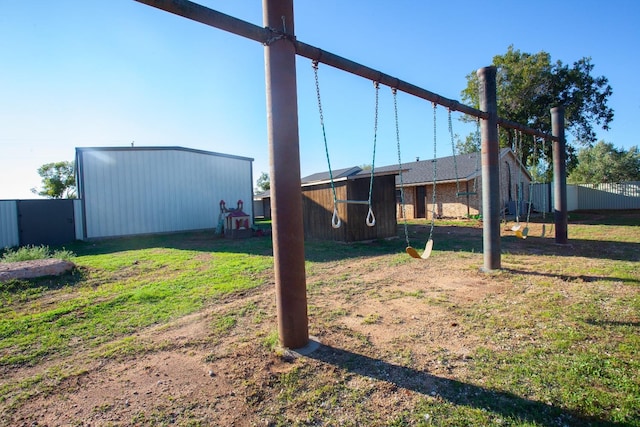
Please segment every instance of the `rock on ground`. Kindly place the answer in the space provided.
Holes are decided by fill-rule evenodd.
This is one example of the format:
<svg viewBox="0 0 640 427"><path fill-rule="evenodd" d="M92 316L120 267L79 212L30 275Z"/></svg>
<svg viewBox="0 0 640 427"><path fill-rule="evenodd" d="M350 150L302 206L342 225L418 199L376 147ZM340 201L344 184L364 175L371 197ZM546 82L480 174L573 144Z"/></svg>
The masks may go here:
<svg viewBox="0 0 640 427"><path fill-rule="evenodd" d="M4 282L13 279L27 279L45 276L55 276L64 274L72 270L75 266L72 262L59 259L43 259L37 260L4 263L0 263L0 282Z"/></svg>

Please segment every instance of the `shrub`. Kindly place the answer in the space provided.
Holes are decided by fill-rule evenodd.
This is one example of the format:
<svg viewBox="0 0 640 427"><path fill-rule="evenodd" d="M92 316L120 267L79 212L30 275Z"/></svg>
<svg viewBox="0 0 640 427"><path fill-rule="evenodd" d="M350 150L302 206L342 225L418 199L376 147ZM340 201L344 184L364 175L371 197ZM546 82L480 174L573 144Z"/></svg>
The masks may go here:
<svg viewBox="0 0 640 427"><path fill-rule="evenodd" d="M73 252L63 249L52 252L46 245L34 246L27 245L16 249L7 248L0 259L0 262L14 262L54 258L68 260L76 256Z"/></svg>

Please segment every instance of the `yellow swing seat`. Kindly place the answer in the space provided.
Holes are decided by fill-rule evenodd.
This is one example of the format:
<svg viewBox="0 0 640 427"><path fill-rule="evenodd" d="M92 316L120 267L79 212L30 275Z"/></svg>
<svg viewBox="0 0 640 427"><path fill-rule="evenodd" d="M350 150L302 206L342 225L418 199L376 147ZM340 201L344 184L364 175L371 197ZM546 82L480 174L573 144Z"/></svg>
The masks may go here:
<svg viewBox="0 0 640 427"><path fill-rule="evenodd" d="M516 237L520 239L526 239L528 235L529 229L528 227L523 228L525 229L520 230L516 230L515 233Z"/></svg>
<svg viewBox="0 0 640 427"><path fill-rule="evenodd" d="M429 239L425 245L425 249L422 255L420 255L416 249L410 246L406 247L406 252L412 257L418 259L425 259L425 260L429 258L431 254L433 246L433 240Z"/></svg>

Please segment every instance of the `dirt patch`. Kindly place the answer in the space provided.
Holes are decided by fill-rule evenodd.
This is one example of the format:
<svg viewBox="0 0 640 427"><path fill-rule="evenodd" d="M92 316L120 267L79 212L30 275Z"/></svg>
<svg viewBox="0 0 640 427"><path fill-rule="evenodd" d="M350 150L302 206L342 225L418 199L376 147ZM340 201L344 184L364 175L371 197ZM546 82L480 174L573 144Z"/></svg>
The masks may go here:
<svg viewBox="0 0 640 427"><path fill-rule="evenodd" d="M324 346L311 357L295 360L279 356L264 344L265 337L275 329L275 293L272 285L219 302L216 306L161 327L141 331L136 337L149 351L134 358L95 360L85 355L69 360L57 360L35 367L4 373L10 376L32 377L37 372L50 372L53 365L79 372L59 382L52 377L39 395L33 396L6 418L10 425L139 425L184 424L197 421L201 425L269 425L282 414L282 377L290 372L323 372L323 382L329 377L350 387L370 389L365 409L383 414L395 407L411 405L423 392L408 390L398 393L396 375L405 376L406 372L392 367L409 365L417 371L451 378L463 368L478 341L464 331L465 320L458 317L453 309L458 304L470 304L500 291L502 285L476 272L472 266L478 259L467 259L457 262L457 268L468 269L464 276L441 259L389 266L379 256L357 261L339 261L323 264L308 277L310 331ZM391 363L388 382L350 374L338 365L346 358L362 358L362 364ZM254 313L239 318L237 326L222 336L216 336L212 325L219 316L235 313L250 305ZM291 408L291 418L305 408ZM416 386L437 390L434 384ZM346 413L344 423L350 422Z"/></svg>
<svg viewBox="0 0 640 427"><path fill-rule="evenodd" d="M466 402L467 396L481 396L480 401L496 401L496 395L474 384L483 380L469 377L469 366L479 347L516 346L528 337L505 334L495 337L482 333L484 313L474 313L473 306L492 301L498 307L516 308L527 297L527 270L535 270L536 255L518 257L518 265L504 262L505 272L494 274L481 273L482 253L448 251L435 253L428 261L408 259L407 255L378 256L313 263L307 274L310 333L323 345L310 356L294 359L267 346L276 329L275 287L271 284L217 301L200 312L157 327L138 331L135 338L142 351L98 360L89 352L66 359L52 357L38 366L2 371L0 385L22 378L41 378L36 394L24 397L18 391L4 397L1 422L13 426L49 426L208 425L231 426L318 425L324 414L329 414L333 425L386 425L398 414L414 411L421 399ZM551 238L517 242L514 238L503 246L512 253L531 249L546 253L568 251L553 245ZM221 332L216 327L220 318L232 315L237 323ZM302 378L309 388L292 394L289 385ZM567 277L548 275L548 282L566 282ZM511 280L515 270L523 274L518 285ZM459 229L460 234L477 233L481 230ZM536 236L542 235L541 228L532 226ZM61 371L74 373L68 375L55 376ZM446 233L457 233L453 226Z"/></svg>

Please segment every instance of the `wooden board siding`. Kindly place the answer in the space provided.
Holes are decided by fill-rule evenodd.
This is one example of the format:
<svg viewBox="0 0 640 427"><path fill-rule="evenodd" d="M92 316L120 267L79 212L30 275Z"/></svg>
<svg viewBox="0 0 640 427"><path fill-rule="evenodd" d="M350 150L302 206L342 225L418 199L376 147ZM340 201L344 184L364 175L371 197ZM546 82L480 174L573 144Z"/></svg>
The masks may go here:
<svg viewBox="0 0 640 427"><path fill-rule="evenodd" d="M344 204L338 204L338 211L343 225L335 230L331 225L331 221L333 213L333 196L330 183L303 187L303 219L306 239L328 240L352 242L397 236L395 209L395 176L383 176L374 178L374 189L372 199L373 210L376 218L376 224L373 228L366 225L366 219L368 211L368 205ZM354 180L335 182L337 198L345 200L368 200L369 179L362 178Z"/></svg>
<svg viewBox="0 0 640 427"><path fill-rule="evenodd" d="M346 229L345 225L348 224L347 213L347 206L342 204L338 205L338 211L343 224L340 228L334 229L331 224L333 212L333 196L331 185L328 183L302 188L303 200L303 218L305 238L309 239L346 241ZM346 198L347 181L335 182L337 198L342 199Z"/></svg>
<svg viewBox="0 0 640 427"><path fill-rule="evenodd" d="M395 175L375 177L372 198L372 204L373 210L376 220L376 224L373 228L366 225L366 219L368 211L368 206L364 205L348 205L348 215L351 225L348 229L347 236L347 241L358 241L392 237L397 235L397 225L395 213ZM367 200L369 189L369 179L359 179L348 182L349 199L356 200Z"/></svg>

